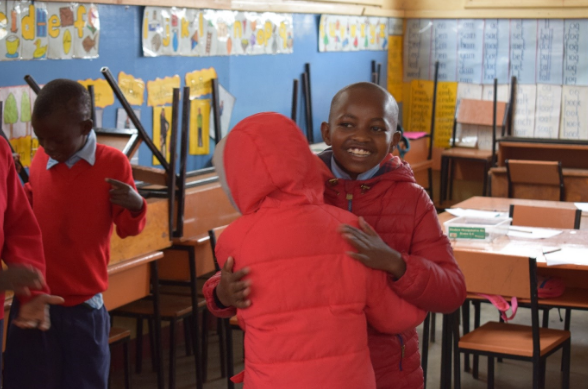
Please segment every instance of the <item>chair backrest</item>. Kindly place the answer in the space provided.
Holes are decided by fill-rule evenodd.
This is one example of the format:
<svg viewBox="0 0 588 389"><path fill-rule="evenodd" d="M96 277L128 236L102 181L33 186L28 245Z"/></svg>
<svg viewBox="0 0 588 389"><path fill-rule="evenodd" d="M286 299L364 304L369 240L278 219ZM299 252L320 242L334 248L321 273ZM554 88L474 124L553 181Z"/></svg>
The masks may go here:
<svg viewBox="0 0 588 389"><path fill-rule="evenodd" d="M486 126L493 126L493 101L466 99L461 99L460 102L456 118L458 123L462 124L466 124ZM505 123L504 119L507 112L507 103L503 102L497 102L496 107L497 127L503 126Z"/></svg>
<svg viewBox="0 0 588 389"><path fill-rule="evenodd" d="M553 199L563 201L565 197L563 175L561 161L547 161L517 160L510 159L505 161L507 173L508 185L508 195L510 199L514 197L514 184L533 185L538 185L553 186L557 188L559 196ZM520 194L526 198L531 197L535 192L538 199L542 199L546 192L537 191L537 188L530 188L532 189Z"/></svg>
<svg viewBox="0 0 588 389"><path fill-rule="evenodd" d="M457 262L465 278L466 288L469 293L480 293L530 299L536 298L536 260L526 257L463 249L455 249L454 254Z"/></svg>
<svg viewBox="0 0 588 389"><path fill-rule="evenodd" d="M228 226L220 226L222 227L217 227L210 230L208 232L210 240L210 245L212 250L212 254L216 272L220 271L220 267L219 265L215 254L216 244L218 238L227 227Z"/></svg>
<svg viewBox="0 0 588 389"><path fill-rule="evenodd" d="M575 229L580 228L582 210L578 209L567 209L555 207L545 207L522 205L517 205L511 204L509 214L512 219L512 225L517 226L522 226L548 228Z"/></svg>

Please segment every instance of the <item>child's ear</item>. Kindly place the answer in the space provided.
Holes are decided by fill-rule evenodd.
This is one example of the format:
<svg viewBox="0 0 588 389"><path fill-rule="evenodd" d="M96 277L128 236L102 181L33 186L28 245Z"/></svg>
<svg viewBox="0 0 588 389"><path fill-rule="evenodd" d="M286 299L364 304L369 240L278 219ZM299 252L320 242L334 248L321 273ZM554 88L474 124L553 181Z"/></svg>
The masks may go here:
<svg viewBox="0 0 588 389"><path fill-rule="evenodd" d="M389 153L392 153L394 149L394 147L396 147L400 141L401 137L401 132L397 131L395 132L394 132L392 137L392 141L389 148Z"/></svg>
<svg viewBox="0 0 588 389"><path fill-rule="evenodd" d="M330 127L328 123L326 122L322 122L321 125L321 132L323 140L327 145L331 146L330 133Z"/></svg>
<svg viewBox="0 0 588 389"><path fill-rule="evenodd" d="M82 125L82 134L85 135L89 134L89 133L93 128L93 121L90 119L86 119L88 120L84 120L81 125Z"/></svg>

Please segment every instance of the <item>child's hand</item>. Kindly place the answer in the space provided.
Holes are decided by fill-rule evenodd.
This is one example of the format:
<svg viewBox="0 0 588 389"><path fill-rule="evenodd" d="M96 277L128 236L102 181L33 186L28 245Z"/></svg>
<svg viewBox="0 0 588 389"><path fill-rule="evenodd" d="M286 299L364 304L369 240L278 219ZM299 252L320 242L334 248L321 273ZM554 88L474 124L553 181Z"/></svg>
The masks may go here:
<svg viewBox="0 0 588 389"><path fill-rule="evenodd" d="M110 195L110 199L111 203L116 204L133 212L141 212L143 205L143 198L135 191L133 187L123 182L109 178L106 178L106 182L110 183L113 188L109 191Z"/></svg>
<svg viewBox="0 0 588 389"><path fill-rule="evenodd" d="M384 270L391 274L394 278L399 279L406 272L406 265L400 253L390 247L383 241L372 227L360 216L359 221L360 230L354 227L347 225L341 226L340 231L344 239L355 248L359 252L348 252L347 254L353 258L361 262L366 266L375 269Z"/></svg>
<svg viewBox="0 0 588 389"><path fill-rule="evenodd" d="M219 300L225 307L233 307L241 309L247 308L251 305L251 301L246 297L249 295L251 282L250 280L241 281L241 279L249 273L249 268L246 267L238 271L233 273L233 258L229 256L221 272L221 278L220 282L216 288L216 293Z"/></svg>
<svg viewBox="0 0 588 389"><path fill-rule="evenodd" d="M28 296L30 292L29 288L40 289L44 286L44 280L40 271L30 266L9 266L8 268L3 270L0 274L0 290L13 290L16 294Z"/></svg>
<svg viewBox="0 0 588 389"><path fill-rule="evenodd" d="M20 173L22 169L22 165L20 162L20 155L17 153L12 153L12 158L13 156L14 163L17 173Z"/></svg>
<svg viewBox="0 0 588 389"><path fill-rule="evenodd" d="M35 297L25 304L21 305L18 316L13 322L17 326L24 329L38 329L42 331L47 331L50 327L49 304L54 305L63 304L64 300L61 297L44 294Z"/></svg>

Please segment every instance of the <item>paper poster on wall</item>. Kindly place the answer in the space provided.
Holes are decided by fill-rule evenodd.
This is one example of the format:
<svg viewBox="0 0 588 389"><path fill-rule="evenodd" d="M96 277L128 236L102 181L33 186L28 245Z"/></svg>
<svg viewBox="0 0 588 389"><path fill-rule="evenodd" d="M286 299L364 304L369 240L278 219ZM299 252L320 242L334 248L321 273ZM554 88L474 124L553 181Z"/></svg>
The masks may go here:
<svg viewBox="0 0 588 389"><path fill-rule="evenodd" d="M85 80L78 80L78 82L87 88L91 84L94 88L94 103L96 107L104 108L113 104L114 102L114 94L111 87L105 79L89 79Z"/></svg>
<svg viewBox="0 0 588 389"><path fill-rule="evenodd" d="M402 20L382 17L362 17L342 15L321 15L319 26L319 52L340 51L373 50L386 50L388 47L388 37L391 35L402 35Z"/></svg>
<svg viewBox="0 0 588 389"><path fill-rule="evenodd" d="M169 163L170 159L170 146L171 133L172 107L153 107L153 142L157 148ZM154 156L152 161L153 165L161 165L155 156Z"/></svg>
<svg viewBox="0 0 588 389"><path fill-rule="evenodd" d="M21 38L22 55L21 59L25 60L40 59L47 59L48 44L47 23L47 13L46 4L38 2L34 3L22 1L21 6Z"/></svg>
<svg viewBox="0 0 588 389"><path fill-rule="evenodd" d="M180 77L176 75L172 77L158 78L154 80L147 81L148 106L156 106L160 105L171 104L173 100L173 88L180 88Z"/></svg>
<svg viewBox="0 0 588 389"><path fill-rule="evenodd" d="M562 88L562 107L559 139L565 139L588 140L588 87L564 85Z"/></svg>
<svg viewBox="0 0 588 389"><path fill-rule="evenodd" d="M558 138L559 134L559 130L561 106L562 89L561 85L537 84L537 90L536 111L534 136L537 138Z"/></svg>
<svg viewBox="0 0 588 389"><path fill-rule="evenodd" d="M210 127L210 115L211 107L209 99L195 99L190 102L189 151L190 155L208 155L210 151L209 147L210 141L209 131Z"/></svg>
<svg viewBox="0 0 588 389"><path fill-rule="evenodd" d="M472 83L481 83L482 75L484 31L484 20L470 19L458 19L457 54L457 77L459 82Z"/></svg>
<svg viewBox="0 0 588 389"><path fill-rule="evenodd" d="M5 29L6 33L0 45L0 60L6 61L13 60L19 60L22 56L22 51L21 16L23 9L23 7L19 1L8 1L4 2L0 2L0 12L3 12L6 28Z"/></svg>
<svg viewBox="0 0 588 389"><path fill-rule="evenodd" d="M563 19L544 19L538 21L537 63L536 68L537 68L536 83L561 85L563 81L564 26Z"/></svg>
<svg viewBox="0 0 588 389"><path fill-rule="evenodd" d="M74 11L74 6L69 3L47 3L48 19L48 59L69 59L73 58L74 20L75 22Z"/></svg>
<svg viewBox="0 0 588 389"><path fill-rule="evenodd" d="M118 108L116 118L116 129L136 129L135 125L130 119L125 109L123 108ZM133 109L135 115L139 120L141 116L141 109Z"/></svg>
<svg viewBox="0 0 588 389"><path fill-rule="evenodd" d="M403 99L403 103L401 104L402 114L402 119L401 124L406 131L410 131L410 113L411 91L411 82L405 82L403 85L403 89L402 93Z"/></svg>
<svg viewBox="0 0 588 389"><path fill-rule="evenodd" d="M221 137L224 137L228 134L229 130L230 121L236 98L232 95L223 87L219 84L219 112L221 128ZM210 117L209 121L210 125L209 134L212 139L215 139L214 122L212 109L210 109Z"/></svg>
<svg viewBox="0 0 588 389"><path fill-rule="evenodd" d="M535 113L537 90L537 85L525 85L517 84L516 87L515 100L513 114L513 131L512 135L516 137L534 137L535 119Z"/></svg>
<svg viewBox="0 0 588 389"><path fill-rule="evenodd" d="M409 82L413 80L430 80L430 57L433 28L433 24L431 20L427 19L410 19L406 21L406 29L404 37L404 46L405 50L404 65L404 81Z"/></svg>
<svg viewBox="0 0 588 389"><path fill-rule="evenodd" d="M564 46L563 83L567 85L577 85L588 86L588 19L566 19L564 22Z"/></svg>
<svg viewBox="0 0 588 389"><path fill-rule="evenodd" d="M512 19L510 22L510 47L511 51L510 56L510 76L516 76L518 84L536 84L536 68L537 46L537 20L523 19Z"/></svg>
<svg viewBox="0 0 588 389"><path fill-rule="evenodd" d="M132 105L143 105L144 98L145 84L143 80L132 76L121 71L118 76L118 84L123 94L131 106Z"/></svg>
<svg viewBox="0 0 588 389"><path fill-rule="evenodd" d="M417 132L425 132L430 133L431 120L432 116L432 101L434 84L432 81L414 80L411 82L410 111L410 131Z"/></svg>
<svg viewBox="0 0 588 389"><path fill-rule="evenodd" d="M509 45L510 39L510 21L506 19L488 19L485 21L484 34L483 60L483 76L482 83L487 84L493 84L495 77L499 83L509 83L509 55L510 49Z"/></svg>
<svg viewBox="0 0 588 389"><path fill-rule="evenodd" d="M389 45L388 50L387 89L399 103L403 101L403 63L402 59L403 41L402 36L389 36Z"/></svg>
<svg viewBox="0 0 588 389"><path fill-rule="evenodd" d="M32 108L37 95L27 86L18 86L16 87L6 87L0 88L0 99L3 103L2 118L1 116L3 130L16 152L19 154L21 163L26 167L30 166L30 163L38 146L38 142L34 134L31 123Z"/></svg>
<svg viewBox="0 0 588 389"><path fill-rule="evenodd" d="M457 99L457 94L458 84L455 82L439 82L437 89L437 97L435 111L435 133L434 146L437 147L446 148L450 146L450 141L452 134L455 114L455 110Z"/></svg>
<svg viewBox="0 0 588 389"><path fill-rule="evenodd" d="M466 99L481 100L483 93L483 86L478 84L460 83L459 82L457 92L457 100Z"/></svg>
<svg viewBox="0 0 588 389"><path fill-rule="evenodd" d="M498 84L497 87L497 101L502 102L508 102L510 98L510 84ZM494 99L494 85L483 85L482 100L493 101Z"/></svg>
<svg viewBox="0 0 588 389"><path fill-rule="evenodd" d="M388 18L388 36L402 36L403 34L403 30L404 20L401 18Z"/></svg>
<svg viewBox="0 0 588 389"><path fill-rule="evenodd" d="M451 19L437 19L433 21L433 41L431 45L431 57L429 73L431 79L434 79L434 72L435 62L439 61L438 81L457 81L457 60L456 56L457 48L457 20Z"/></svg>
<svg viewBox="0 0 588 389"><path fill-rule="evenodd" d="M185 75L185 84L190 87L190 99L192 99L205 95L212 93L212 85L211 80L217 78L216 70L212 67L208 68L209 69L196 70Z"/></svg>
<svg viewBox="0 0 588 389"><path fill-rule="evenodd" d="M98 58L100 22L98 8L95 4L78 4L75 10L76 12L76 21L74 24L74 28L73 51L74 58Z"/></svg>

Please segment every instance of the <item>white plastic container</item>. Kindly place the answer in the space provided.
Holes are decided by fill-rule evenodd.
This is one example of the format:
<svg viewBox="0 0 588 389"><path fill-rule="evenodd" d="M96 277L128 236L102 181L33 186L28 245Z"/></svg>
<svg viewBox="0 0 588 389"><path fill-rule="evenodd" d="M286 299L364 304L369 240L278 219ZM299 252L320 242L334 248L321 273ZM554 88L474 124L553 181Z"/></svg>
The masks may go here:
<svg viewBox="0 0 588 389"><path fill-rule="evenodd" d="M512 219L508 217L499 217L487 218L466 216L462 216L450 220L444 223L446 233L449 239L455 239L475 241L484 241L488 242L507 234Z"/></svg>

